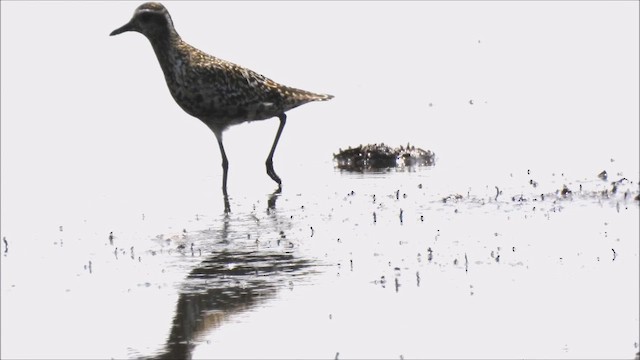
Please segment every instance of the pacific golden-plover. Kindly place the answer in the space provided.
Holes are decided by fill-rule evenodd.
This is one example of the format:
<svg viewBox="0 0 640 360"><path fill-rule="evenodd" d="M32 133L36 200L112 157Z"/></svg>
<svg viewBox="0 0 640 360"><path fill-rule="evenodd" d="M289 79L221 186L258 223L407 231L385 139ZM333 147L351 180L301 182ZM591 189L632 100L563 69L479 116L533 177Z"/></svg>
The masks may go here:
<svg viewBox="0 0 640 360"><path fill-rule="evenodd" d="M227 187L228 162L222 142L222 132L230 126L248 121L263 120L278 116L280 124L266 162L267 173L278 185L278 192L281 188L281 180L273 169L273 156L279 139L286 122L285 112L311 101L325 101L331 99L332 95L318 94L282 85L251 70L207 54L183 41L176 31L169 13L161 3L148 2L141 5L136 9L131 20L121 27L111 32L110 36L129 31L139 32L148 38L158 59L170 92L177 104L187 113L199 119L211 129L215 135L221 152L223 173L222 187L225 203L225 210L229 211Z"/></svg>

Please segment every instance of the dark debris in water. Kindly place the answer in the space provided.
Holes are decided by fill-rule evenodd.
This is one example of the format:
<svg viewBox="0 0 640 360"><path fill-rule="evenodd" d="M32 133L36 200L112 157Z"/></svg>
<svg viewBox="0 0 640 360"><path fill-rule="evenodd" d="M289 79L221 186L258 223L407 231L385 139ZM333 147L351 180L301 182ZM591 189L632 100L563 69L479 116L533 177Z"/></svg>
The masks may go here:
<svg viewBox="0 0 640 360"><path fill-rule="evenodd" d="M598 174L598 178L599 178L604 181L607 181L608 177L608 172L607 174L606 170L604 170Z"/></svg>
<svg viewBox="0 0 640 360"><path fill-rule="evenodd" d="M462 200L463 198L463 196L459 194L452 194L442 198L442 202L444 203L451 202L458 202Z"/></svg>
<svg viewBox="0 0 640 360"><path fill-rule="evenodd" d="M554 191L542 193L517 193L510 196L510 202L515 203L544 202L555 203L559 201L564 201L583 200L588 199L601 201L605 200L615 205L618 212L630 199L640 202L639 184L635 183L624 177L614 181L609 181L611 188L603 188L602 184L596 184L592 182L586 182L578 184L578 188L568 186L564 184L559 188ZM473 203L482 205L493 202L499 202L499 197L504 193L498 186L494 186L496 193L489 198L482 198L475 196L471 196L468 192L466 196L456 193L449 194L441 198L442 203ZM602 179L602 173L597 176ZM531 208L535 211L536 207Z"/></svg>
<svg viewBox="0 0 640 360"><path fill-rule="evenodd" d="M421 166L433 166L435 163L435 154L431 151L418 148L409 144L406 147L402 146L392 148L382 143L380 144L374 144L360 145L354 149L350 147L345 150L340 149L338 153L333 155L334 160L339 169L351 171L358 171L379 170L391 168Z"/></svg>

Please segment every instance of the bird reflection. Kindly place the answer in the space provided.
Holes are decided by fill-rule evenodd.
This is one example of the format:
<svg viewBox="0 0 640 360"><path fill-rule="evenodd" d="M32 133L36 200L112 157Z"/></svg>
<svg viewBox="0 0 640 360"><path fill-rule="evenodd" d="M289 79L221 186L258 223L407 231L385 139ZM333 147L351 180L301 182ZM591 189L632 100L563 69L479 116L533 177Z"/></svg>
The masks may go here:
<svg viewBox="0 0 640 360"><path fill-rule="evenodd" d="M268 202L268 209L271 210L275 210L276 206L276 202L281 193L281 188L277 188L269 197Z"/></svg>
<svg viewBox="0 0 640 360"><path fill-rule="evenodd" d="M227 212L223 218L219 231L207 234L215 243L211 245L211 255L191 270L184 282L178 299L169 337L163 350L152 358L159 359L190 359L195 345L205 337L207 333L221 326L231 317L253 309L272 298L294 278L299 278L312 273L312 261L301 257L289 249L285 250L281 247L251 246L253 241L247 239L246 232L250 226L246 220L231 219ZM263 236L275 234L281 235L291 227L286 216L280 216L274 207L279 191L270 196L268 216L274 221L259 222Z"/></svg>
<svg viewBox="0 0 640 360"><path fill-rule="evenodd" d="M274 192L269 195L268 202L268 210L275 209L276 205L276 202L282 191L282 188L279 186ZM224 205L224 213L228 215L231 211L230 203L228 195L224 195L223 197Z"/></svg>

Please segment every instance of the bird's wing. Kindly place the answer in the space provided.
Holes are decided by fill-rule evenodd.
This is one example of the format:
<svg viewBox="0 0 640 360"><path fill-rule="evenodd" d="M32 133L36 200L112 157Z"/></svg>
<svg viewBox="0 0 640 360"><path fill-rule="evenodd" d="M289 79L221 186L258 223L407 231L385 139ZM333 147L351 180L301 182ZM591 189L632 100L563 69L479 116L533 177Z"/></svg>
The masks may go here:
<svg viewBox="0 0 640 360"><path fill-rule="evenodd" d="M197 61L192 60L193 66L191 71L195 72L192 77L196 79L197 85L204 97L210 102L211 107L229 114L246 115L248 119L269 118L311 101L322 101L332 99L332 95L322 95L282 85L256 72L228 61L217 58L201 52L197 51Z"/></svg>
<svg viewBox="0 0 640 360"><path fill-rule="evenodd" d="M273 81L253 71L232 63L220 59L216 59L200 66L194 66L193 70L197 73L195 77L197 79L199 88L210 97L218 99L221 104L227 104L237 106L248 106L252 104L267 102L267 103L282 102L282 97L278 90L279 85Z"/></svg>

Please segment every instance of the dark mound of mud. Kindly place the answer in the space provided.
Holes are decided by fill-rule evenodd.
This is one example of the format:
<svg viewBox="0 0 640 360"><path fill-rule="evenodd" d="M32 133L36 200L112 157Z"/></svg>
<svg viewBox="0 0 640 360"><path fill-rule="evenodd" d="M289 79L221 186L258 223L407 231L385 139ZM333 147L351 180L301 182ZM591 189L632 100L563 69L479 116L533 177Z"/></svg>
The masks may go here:
<svg viewBox="0 0 640 360"><path fill-rule="evenodd" d="M382 143L380 144L374 144L360 145L354 149L350 147L345 150L340 149L338 153L333 155L336 167L342 170L355 171L380 170L384 169L401 167L422 166L433 166L435 163L435 154L429 150L425 150L409 145L392 148Z"/></svg>

